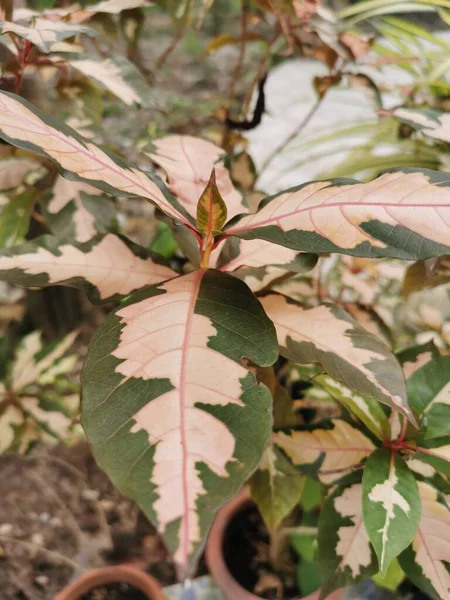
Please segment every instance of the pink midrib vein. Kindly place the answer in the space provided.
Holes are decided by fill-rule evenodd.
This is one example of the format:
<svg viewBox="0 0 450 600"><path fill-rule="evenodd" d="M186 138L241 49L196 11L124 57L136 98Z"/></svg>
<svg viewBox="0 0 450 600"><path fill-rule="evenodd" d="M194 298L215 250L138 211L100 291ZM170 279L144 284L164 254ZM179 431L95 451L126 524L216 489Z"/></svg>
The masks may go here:
<svg viewBox="0 0 450 600"><path fill-rule="evenodd" d="M81 142L78 147L71 143L70 137L58 135L58 132L54 133L49 132L48 128L42 127L42 135L47 135L53 138L55 138L65 143L76 151L91 159L95 163L117 174L127 180L131 182L131 184L143 190L143 197L162 204L160 200L156 201L151 197L151 193L138 181L123 173L123 171L128 170L126 168L118 170L98 158L93 158L91 153L83 148ZM185 224L190 226L190 223L180 214L165 200L163 206L173 215L184 222ZM23 116L23 120L30 123L36 127L36 123ZM9 110L5 110L4 112L8 113L14 116L13 112ZM89 181L96 181L94 178ZM24 128L17 127L19 130ZM100 152L103 152L99 147ZM123 188L124 191L127 188Z"/></svg>
<svg viewBox="0 0 450 600"><path fill-rule="evenodd" d="M187 476L187 463L188 451L187 447L185 418L186 400L185 394L186 386L186 380L187 362L189 351L189 342L192 328L195 304L196 302L204 271L199 270L193 285L192 294L189 301L184 338L182 345L182 356L180 370L179 408L180 412L180 430L182 457L182 488L184 511L184 519L182 522L183 533L182 538L182 553L184 564L183 566L185 571L187 570L189 550L190 512Z"/></svg>

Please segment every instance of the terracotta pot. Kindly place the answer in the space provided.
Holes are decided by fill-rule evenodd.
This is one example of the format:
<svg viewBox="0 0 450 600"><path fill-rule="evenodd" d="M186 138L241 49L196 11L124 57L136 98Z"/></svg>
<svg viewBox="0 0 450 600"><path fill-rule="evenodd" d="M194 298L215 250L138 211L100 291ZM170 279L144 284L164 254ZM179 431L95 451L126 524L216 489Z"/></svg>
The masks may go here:
<svg viewBox="0 0 450 600"><path fill-rule="evenodd" d="M149 600L168 600L163 592L161 587L156 579L133 565L118 565L89 570L84 573L73 583L66 587L55 596L54 600L80 600L82 596L99 586L114 583L125 583L133 586L145 594Z"/></svg>
<svg viewBox="0 0 450 600"><path fill-rule="evenodd" d="M249 489L245 487L241 491L234 499L227 504L218 512L210 532L206 548L206 560L210 571L213 578L228 600L262 600L260 597L246 590L236 581L226 565L223 554L223 540L225 531L232 518L250 499ZM339 600L343 592L341 589L329 595L327 600ZM319 590L303 598L303 600L319 600L320 592Z"/></svg>

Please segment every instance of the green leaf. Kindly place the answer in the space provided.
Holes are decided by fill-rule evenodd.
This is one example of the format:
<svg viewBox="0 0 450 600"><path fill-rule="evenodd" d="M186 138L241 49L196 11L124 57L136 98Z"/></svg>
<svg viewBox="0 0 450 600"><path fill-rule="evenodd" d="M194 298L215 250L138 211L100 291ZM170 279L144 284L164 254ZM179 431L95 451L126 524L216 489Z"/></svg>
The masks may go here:
<svg viewBox="0 0 450 600"><path fill-rule="evenodd" d="M422 507L422 516L418 528L418 532L411 545L399 557L400 564L407 576L420 588L427 594L439 597L444 600L449 599L450 583L450 510L443 496L428 483L418 482L418 485Z"/></svg>
<svg viewBox="0 0 450 600"><path fill-rule="evenodd" d="M381 587L390 591L395 592L400 584L405 578L405 574L401 568L397 559L394 559L388 568L386 573L384 577L379 573L378 573L372 577L377 586Z"/></svg>
<svg viewBox="0 0 450 600"><path fill-rule="evenodd" d="M319 507L322 501L322 485L316 480L309 477L304 477L304 483L300 500L300 505L304 511L309 512L314 509Z"/></svg>
<svg viewBox="0 0 450 600"><path fill-rule="evenodd" d="M342 404L352 413L380 440L390 439L390 426L388 417L376 400L367 396L361 396L353 392L339 382L328 376L317 376L314 381L324 388L331 396Z"/></svg>
<svg viewBox="0 0 450 600"><path fill-rule="evenodd" d="M66 243L52 236L47 235L7 250L0 251L0 280L27 287L44 287L52 285L63 285L86 289L93 301L104 302L126 296L134 291L155 283L176 277L177 273L157 262L158 258L153 261L150 252L114 234L109 234L103 237L97 237L84 244Z"/></svg>
<svg viewBox="0 0 450 600"><path fill-rule="evenodd" d="M362 506L362 487L360 483L355 483L347 487L338 487L328 496L320 513L318 541L319 549L319 562L322 579L322 589L321 598L324 598L334 590L357 583L371 577L378 569L377 561L369 540L363 521Z"/></svg>
<svg viewBox="0 0 450 600"><path fill-rule="evenodd" d="M51 188L46 191L41 203L46 221L55 235L63 241L70 240L81 243L89 241L99 233L106 233L117 229L116 212L112 199L104 194L99 190L87 184L68 180L58 175Z"/></svg>
<svg viewBox="0 0 450 600"><path fill-rule="evenodd" d="M270 444L265 450L257 471L253 475L249 481L251 494L260 512L269 531L274 531L282 521L298 503L302 492L304 478L298 472L292 464L276 446Z"/></svg>
<svg viewBox="0 0 450 600"><path fill-rule="evenodd" d="M84 138L65 124L55 121L18 96L0 91L0 137L12 145L27 150L32 151L54 162L64 177L89 184L113 195L131 197L143 197L152 202L169 217L194 230L193 219L172 195L160 179L155 176L128 165L112 154L101 149L90 140Z"/></svg>
<svg viewBox="0 0 450 600"><path fill-rule="evenodd" d="M226 234L245 239L263 239L295 250L321 254L333 252L366 257L391 257L417 260L450 253L449 230L446 218L450 210L450 188L447 174L427 169L406 169L387 171L371 182L363 183L348 179L335 179L308 183L279 193L262 201L254 214L237 216L228 223L225 229Z"/></svg>
<svg viewBox="0 0 450 600"><path fill-rule="evenodd" d="M450 433L450 356L441 356L431 360L412 374L407 382L408 399L411 407L421 424L420 439L436 438Z"/></svg>
<svg viewBox="0 0 450 600"><path fill-rule="evenodd" d="M193 572L216 510L234 495L258 465L271 431L271 394L242 364L243 357L260 366L269 366L276 360L278 353L274 328L255 297L243 283L229 275L212 270L199 270L135 294L106 319L93 338L83 370L82 423L98 463L111 478L118 489L135 500L162 534L183 576Z"/></svg>
<svg viewBox="0 0 450 600"><path fill-rule="evenodd" d="M215 168L211 173L209 181L205 189L198 200L197 209L197 221L198 229L208 241L213 239L216 235L220 233L227 219L227 208L225 203L217 186L216 181Z"/></svg>
<svg viewBox="0 0 450 600"><path fill-rule="evenodd" d="M23 242L28 231L32 212L37 199L36 196L36 191L32 189L28 189L8 198L0 196L0 201L4 198L6 202L4 206L0 208L0 248L8 248Z"/></svg>
<svg viewBox="0 0 450 600"><path fill-rule="evenodd" d="M441 438L421 441L417 446L417 450L416 457L426 463L429 464L444 475L450 476L450 434L449 434ZM447 432L450 428L450 422L447 415Z"/></svg>
<svg viewBox="0 0 450 600"><path fill-rule="evenodd" d="M406 381L410 378L413 373L432 360L440 356L439 351L433 341L432 341L402 349L395 354L402 367Z"/></svg>
<svg viewBox="0 0 450 600"><path fill-rule="evenodd" d="M150 248L151 251L168 259L173 257L176 253L178 249L178 245L175 239L171 229L166 223L158 222L157 227L157 232L151 243Z"/></svg>
<svg viewBox="0 0 450 600"><path fill-rule="evenodd" d="M365 526L370 540L378 557L381 576L385 575L390 564L411 542L416 535L421 513L421 505L416 481L414 476L405 463L399 456L387 449L379 449L368 458L363 475L363 512Z"/></svg>
<svg viewBox="0 0 450 600"><path fill-rule="evenodd" d="M293 301L279 294L268 294L261 301L266 311L276 326L281 355L295 362L320 364L327 373L358 394L374 397L379 401L394 407L414 422L414 418L407 404L405 384L402 370L395 357L379 338L363 329L347 312L337 305L325 304L318 307L306 310Z"/></svg>

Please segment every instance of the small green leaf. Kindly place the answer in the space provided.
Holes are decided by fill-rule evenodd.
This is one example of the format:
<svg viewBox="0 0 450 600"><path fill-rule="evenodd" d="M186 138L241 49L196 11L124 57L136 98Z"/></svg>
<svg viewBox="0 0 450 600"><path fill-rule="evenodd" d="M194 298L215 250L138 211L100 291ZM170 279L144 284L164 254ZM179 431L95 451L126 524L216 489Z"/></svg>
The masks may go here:
<svg viewBox="0 0 450 600"><path fill-rule="evenodd" d="M379 573L378 573L372 577L373 580L378 586L391 591L394 592L403 580L405 577L405 575L399 564L397 559L394 559L388 568L386 573L384 577Z"/></svg>
<svg viewBox="0 0 450 600"><path fill-rule="evenodd" d="M37 199L35 190L29 189L7 199L8 198L4 197L7 203L2 207L0 207L0 248L7 248L22 243L28 230L32 212Z"/></svg>
<svg viewBox="0 0 450 600"><path fill-rule="evenodd" d="M197 222L199 231L209 240L220 233L227 220L227 207L217 186L216 181L215 169L213 168L209 181L198 202L197 209Z"/></svg>
<svg viewBox="0 0 450 600"><path fill-rule="evenodd" d="M450 433L450 356L441 356L431 360L412 374L407 382L408 399L411 407L420 422L421 420L420 439L426 439L440 437Z"/></svg>
<svg viewBox="0 0 450 600"><path fill-rule="evenodd" d="M269 530L273 531L297 504L300 498L303 487L303 478L292 464L276 446L269 445L265 451L258 469L249 481L251 494Z"/></svg>
<svg viewBox="0 0 450 600"><path fill-rule="evenodd" d="M371 542L378 556L381 576L385 575L392 560L396 557L409 545L416 535L421 513L421 506L417 484L414 476L402 459L387 449L379 449L368 458L364 471L363 480L363 508L364 522Z"/></svg>

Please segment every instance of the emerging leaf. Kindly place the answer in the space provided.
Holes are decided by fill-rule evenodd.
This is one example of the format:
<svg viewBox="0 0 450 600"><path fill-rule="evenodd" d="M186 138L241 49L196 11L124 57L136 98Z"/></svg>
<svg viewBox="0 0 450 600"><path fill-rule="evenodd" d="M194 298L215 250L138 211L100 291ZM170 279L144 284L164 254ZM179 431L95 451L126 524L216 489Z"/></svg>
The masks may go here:
<svg viewBox="0 0 450 600"><path fill-rule="evenodd" d="M318 253L334 252L358 256L375 257L387 256L410 259L423 259L450 253L450 238L446 215L450 214L450 193L447 174L425 169L421 170L407 169L385 173L370 183L360 183L353 180L336 180L313 182L285 191L262 202L255 214L238 216L226 227L226 234L248 239L259 238L297 250Z"/></svg>
<svg viewBox="0 0 450 600"><path fill-rule="evenodd" d="M271 294L264 297L261 301L267 313L276 326L281 353L287 358L295 362L320 364L329 375L340 381L354 392L367 396L371 396L384 403L393 406L414 421L411 411L407 405L404 379L400 366L392 353L377 337L364 330L340 307L333 305L324 305L308 310L278 294Z"/></svg>
<svg viewBox="0 0 450 600"><path fill-rule="evenodd" d="M377 572L378 565L363 522L362 505L362 486L359 482L348 487L338 487L327 498L320 512L318 541L319 549L319 564L322 577L322 598L326 598L332 591L367 579Z"/></svg>
<svg viewBox="0 0 450 600"><path fill-rule="evenodd" d="M172 135L153 141L156 151L146 155L163 168L167 174L169 189L179 200L192 216L196 215L198 201L207 184L213 169L215 169L217 187L227 207L228 217L233 217L244 210L241 194L235 189L223 160L225 153L223 149L208 141L190 136Z"/></svg>
<svg viewBox="0 0 450 600"><path fill-rule="evenodd" d="M46 220L55 234L62 240L72 240L82 243L90 240L99 233L106 233L115 228L116 223L114 206L110 198L97 189L87 184L68 180L58 175L52 187L46 194L42 203Z"/></svg>
<svg viewBox="0 0 450 600"><path fill-rule="evenodd" d="M36 18L32 26L28 27L16 23L6 22L0 22L0 34L12 33L20 37L29 41L44 53L49 53L54 45L58 42L82 33L91 36L96 36L95 30L79 25L67 23L60 21L54 21L41 18Z"/></svg>
<svg viewBox="0 0 450 600"><path fill-rule="evenodd" d="M193 228L193 220L179 204L156 176L141 171L134 167L126 166L121 159L102 150L90 141L77 134L74 130L63 124L52 120L20 97L4 92L0 92L0 137L14 146L35 152L55 162L64 177L90 184L114 195L145 198L156 204L163 212L173 219Z"/></svg>
<svg viewBox="0 0 450 600"><path fill-rule="evenodd" d="M422 514L417 534L412 543L399 557L400 564L407 575L417 586L432 596L437 595L443 600L450 600L450 574L449 570L450 558L450 510L442 496L429 483L417 482L422 506Z"/></svg>
<svg viewBox="0 0 450 600"><path fill-rule="evenodd" d="M416 535L421 514L421 504L416 479L404 462L398 455L387 449L379 449L368 458L364 471L363 480L363 512L366 529L378 557L381 575L385 574L391 562L409 545Z"/></svg>
<svg viewBox="0 0 450 600"><path fill-rule="evenodd" d="M216 510L235 493L259 463L271 429L270 394L241 363L244 357L259 365L268 366L276 360L278 353L274 329L257 300L243 283L228 275L212 270L198 270L163 284L143 290L132 297L106 320L94 336L82 374L83 390L82 419L85 430L99 464L110 476L119 490L135 499L150 519L157 525L174 556L182 576L192 573Z"/></svg>
<svg viewBox="0 0 450 600"><path fill-rule="evenodd" d="M314 466L318 471L319 478L323 483L330 484L340 479L350 471L375 450L375 446L370 439L357 429L340 419L332 419L333 429L315 429L311 431L292 431L289 435L284 433L273 433L273 440L276 445L282 448L296 466Z"/></svg>
<svg viewBox="0 0 450 600"><path fill-rule="evenodd" d="M128 295L134 291L158 282L176 277L177 273L165 266L153 262L148 252L130 242L126 243L120 236L109 234L102 238L96 238L85 244L67 244L51 236L43 236L31 242L0 252L0 280L28 287L42 287L59 284L85 288L90 292L94 300L105 301Z"/></svg>
<svg viewBox="0 0 450 600"><path fill-rule="evenodd" d="M209 182L198 200L197 211L197 220L198 230L202 233L206 240L212 241L215 236L220 233L227 219L227 208L225 203L216 184L215 170L213 169L210 176Z"/></svg>
<svg viewBox="0 0 450 600"><path fill-rule="evenodd" d="M441 356L430 361L413 373L407 382L408 399L412 408L421 424L420 437L427 439L450 435L450 356Z"/></svg>
<svg viewBox="0 0 450 600"><path fill-rule="evenodd" d="M276 446L269 444L265 450L261 461L257 470L249 481L252 499L255 501L269 531L274 531L282 521L298 503L302 494L304 477L298 473L291 463Z"/></svg>

